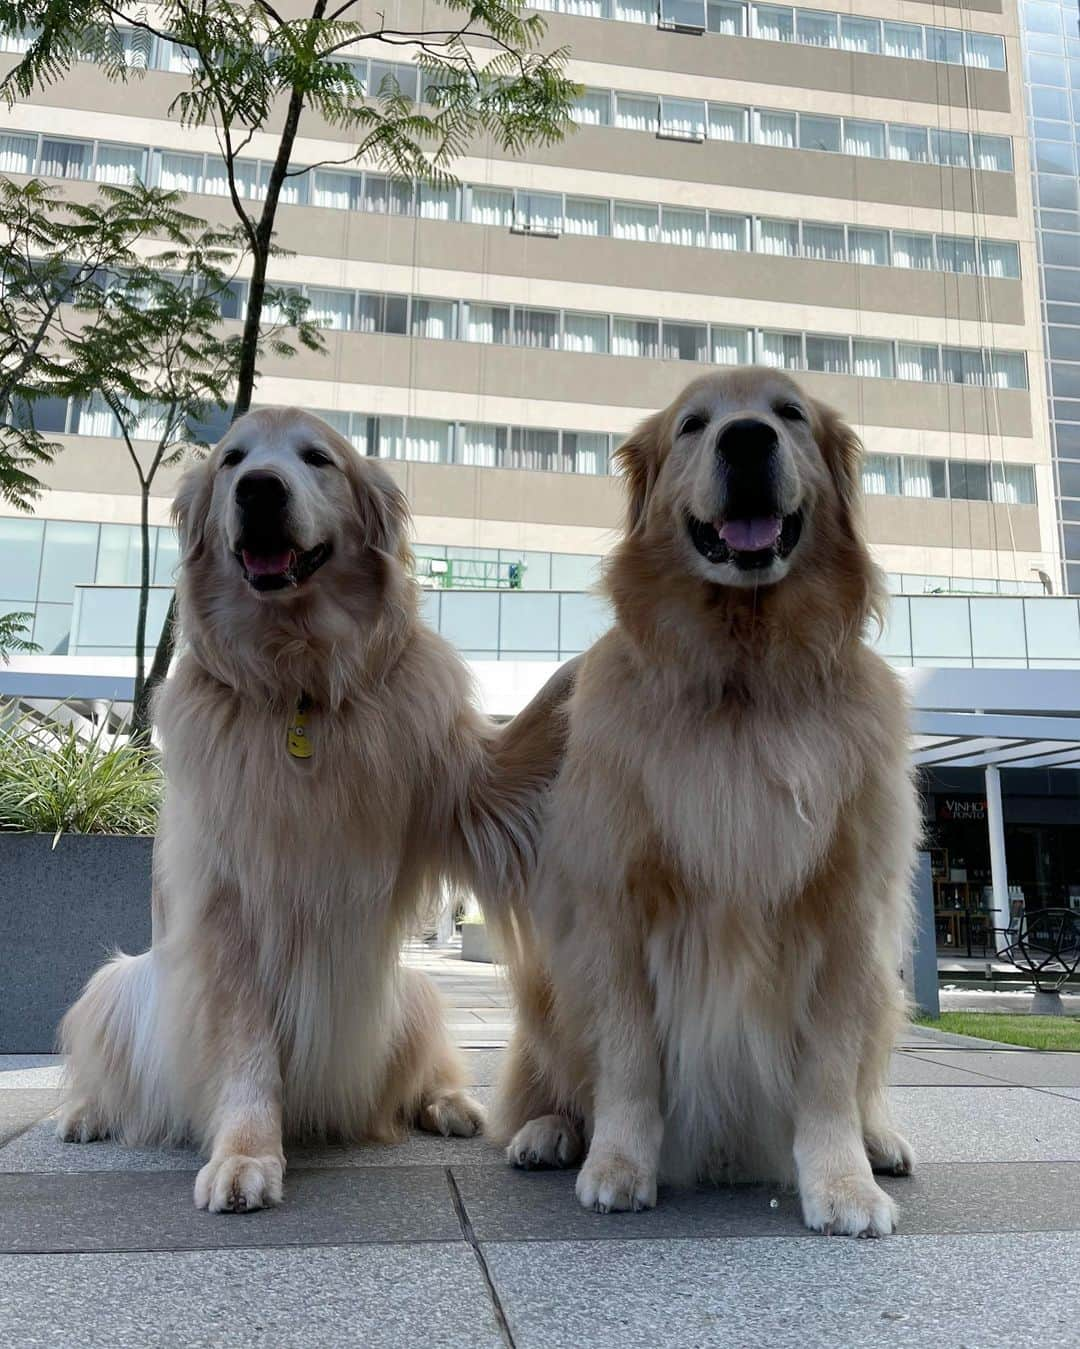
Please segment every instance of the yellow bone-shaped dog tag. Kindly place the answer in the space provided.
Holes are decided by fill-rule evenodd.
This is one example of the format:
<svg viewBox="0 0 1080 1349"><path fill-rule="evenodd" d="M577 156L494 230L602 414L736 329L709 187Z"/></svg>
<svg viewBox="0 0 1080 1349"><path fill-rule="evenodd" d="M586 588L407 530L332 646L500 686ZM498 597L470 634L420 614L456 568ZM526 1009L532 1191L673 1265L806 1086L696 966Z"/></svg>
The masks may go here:
<svg viewBox="0 0 1080 1349"><path fill-rule="evenodd" d="M288 726L287 737L287 749L291 756L300 759L307 759L313 757L313 748L310 733L310 702L305 694L299 700L295 711Z"/></svg>

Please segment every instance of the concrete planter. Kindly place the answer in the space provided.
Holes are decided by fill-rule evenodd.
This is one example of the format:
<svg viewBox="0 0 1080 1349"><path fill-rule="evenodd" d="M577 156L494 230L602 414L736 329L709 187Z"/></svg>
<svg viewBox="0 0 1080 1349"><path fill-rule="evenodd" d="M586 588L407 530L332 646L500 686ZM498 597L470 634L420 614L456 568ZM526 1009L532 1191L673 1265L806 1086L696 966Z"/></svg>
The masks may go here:
<svg viewBox="0 0 1080 1349"><path fill-rule="evenodd" d="M470 961L492 963L494 959L488 931L484 923L466 922L461 927L462 938L461 959Z"/></svg>
<svg viewBox="0 0 1080 1349"><path fill-rule="evenodd" d="M151 837L64 834L53 850L51 835L0 833L0 1053L52 1053L59 1021L92 973L117 949L136 954L148 948L151 937Z"/></svg>

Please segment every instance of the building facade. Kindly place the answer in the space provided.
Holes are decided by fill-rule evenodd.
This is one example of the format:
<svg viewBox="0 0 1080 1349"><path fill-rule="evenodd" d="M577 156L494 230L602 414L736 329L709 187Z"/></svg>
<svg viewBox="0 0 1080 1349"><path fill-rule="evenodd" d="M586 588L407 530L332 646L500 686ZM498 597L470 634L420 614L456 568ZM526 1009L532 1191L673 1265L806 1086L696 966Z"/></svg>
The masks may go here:
<svg viewBox="0 0 1080 1349"><path fill-rule="evenodd" d="M584 88L576 130L563 144L522 157L476 143L456 166L459 185L445 191L396 182L365 166L323 168L291 181L273 279L302 288L325 329L327 352L265 361L257 400L316 409L365 452L385 458L408 494L422 566L432 578L482 576L495 586L580 593L594 577L621 518L621 486L610 472L613 447L699 372L751 360L788 368L857 427L867 446L865 482L870 541L896 592L1059 595L1078 575L1062 566L1079 526L1066 431L1067 325L1051 277L1046 230L1063 227L1065 175L1031 159L1026 99L1027 77L1066 78L1078 62L1059 23L1064 70L1035 67L1034 31L1023 37L1014 0L851 0L829 9L742 3L741 0L559 0L548 15L550 45L571 49L570 73ZM0 608L34 611L34 638L47 651L122 652L128 643L124 587L136 579L136 489L107 411L93 403L42 409L65 449L48 474L36 519L0 514ZM185 191L206 219L229 219L212 130L182 128L167 115L184 82L182 55L132 39L132 62L148 68L120 92L91 63L3 117L0 172L62 180L74 196L136 176ZM559 599L556 640L513 649L571 654L603 620L585 597ZM297 145L296 162L341 158L339 133L311 119ZM384 49L357 50L370 85L391 74L405 90L421 93L413 66L387 66ZM271 139L254 137L243 189L256 198ZM154 581L166 586L176 546L165 527L155 536ZM402 28L420 26L416 0L400 0L390 11ZM152 505L155 525L167 524L169 475ZM1023 0L1026 13L1061 8Z"/></svg>

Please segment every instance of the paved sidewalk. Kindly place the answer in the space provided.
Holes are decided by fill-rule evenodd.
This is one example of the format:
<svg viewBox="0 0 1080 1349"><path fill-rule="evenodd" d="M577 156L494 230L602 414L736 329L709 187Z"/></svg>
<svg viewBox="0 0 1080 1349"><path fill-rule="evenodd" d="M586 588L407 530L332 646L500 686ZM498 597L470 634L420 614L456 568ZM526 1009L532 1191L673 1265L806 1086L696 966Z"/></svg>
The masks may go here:
<svg viewBox="0 0 1080 1349"><path fill-rule="evenodd" d="M1080 1055L1039 1054L911 1028L896 1049L891 1076L896 1113L921 1158L915 1178L884 1182L902 1204L901 1235L876 1243L815 1236L802 1229L793 1196L761 1187L662 1193L659 1208L643 1215L593 1216L576 1205L571 1173L511 1173L490 1143L414 1137L397 1147L292 1149L283 1207L247 1216L211 1216L194 1211L189 1193L199 1160L192 1152L59 1144L46 1117L56 1106L59 1065L48 1056L0 1060L0 1345L90 1349L160 1346L363 1346L559 1349L831 1346L918 1349L1077 1345L1080 1304ZM480 1095L488 1097L510 1020L495 971L428 948L412 947L408 959L429 968L443 986Z"/></svg>

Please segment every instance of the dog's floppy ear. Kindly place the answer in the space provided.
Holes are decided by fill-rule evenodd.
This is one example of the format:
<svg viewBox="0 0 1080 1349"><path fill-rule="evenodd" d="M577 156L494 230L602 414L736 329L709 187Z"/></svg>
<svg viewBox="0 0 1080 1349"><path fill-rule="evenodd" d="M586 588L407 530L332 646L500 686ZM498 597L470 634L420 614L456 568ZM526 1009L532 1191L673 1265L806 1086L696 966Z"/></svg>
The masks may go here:
<svg viewBox="0 0 1080 1349"><path fill-rule="evenodd" d="M181 479L171 509L171 516L179 536L181 560L186 563L196 559L203 550L206 523L211 499L213 480L208 458L188 467Z"/></svg>
<svg viewBox="0 0 1080 1349"><path fill-rule="evenodd" d="M860 519L862 497L861 480L861 469L864 451L861 441L849 425L832 409L820 403L815 404L819 427L819 445L835 485L848 523L852 529L856 528Z"/></svg>
<svg viewBox="0 0 1080 1349"><path fill-rule="evenodd" d="M366 544L380 552L393 556L407 566L412 554L408 544L410 511L404 494L387 471L376 462L361 457L349 446L349 476L361 530Z"/></svg>
<svg viewBox="0 0 1080 1349"><path fill-rule="evenodd" d="M633 534L643 523L649 498L659 470L662 454L665 413L655 413L641 422L615 451L614 458L616 465L626 480L628 495L625 531L627 535Z"/></svg>

